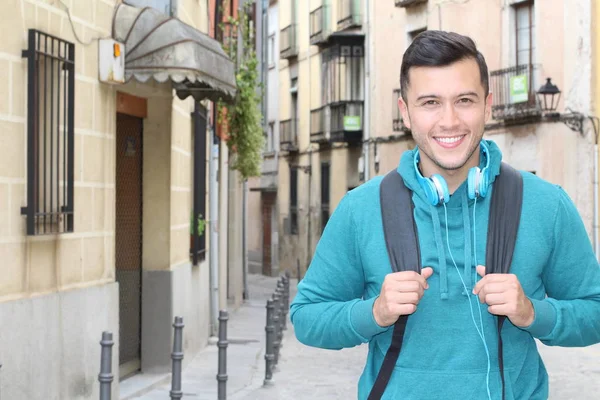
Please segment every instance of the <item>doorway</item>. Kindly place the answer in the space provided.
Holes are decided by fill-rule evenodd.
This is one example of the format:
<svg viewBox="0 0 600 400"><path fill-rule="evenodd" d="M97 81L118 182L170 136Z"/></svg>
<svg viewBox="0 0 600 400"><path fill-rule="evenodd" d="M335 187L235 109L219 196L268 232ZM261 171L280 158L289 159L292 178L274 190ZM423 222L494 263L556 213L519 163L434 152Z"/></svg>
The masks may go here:
<svg viewBox="0 0 600 400"><path fill-rule="evenodd" d="M119 377L123 379L139 371L141 366L141 317L142 253L142 201L143 119L117 112L116 163L116 170L115 195L116 199L115 216L115 257L116 279L119 284Z"/></svg>

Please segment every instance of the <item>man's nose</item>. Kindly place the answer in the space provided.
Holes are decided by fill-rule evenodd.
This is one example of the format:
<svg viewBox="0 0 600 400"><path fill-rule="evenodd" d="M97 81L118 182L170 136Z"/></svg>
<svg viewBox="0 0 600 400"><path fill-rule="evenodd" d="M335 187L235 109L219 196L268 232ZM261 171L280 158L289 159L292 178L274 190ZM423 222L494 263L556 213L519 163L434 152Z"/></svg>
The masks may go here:
<svg viewBox="0 0 600 400"><path fill-rule="evenodd" d="M458 115L453 104L446 104L443 108L442 114L439 125L441 129L448 130L453 130L459 126L459 120Z"/></svg>

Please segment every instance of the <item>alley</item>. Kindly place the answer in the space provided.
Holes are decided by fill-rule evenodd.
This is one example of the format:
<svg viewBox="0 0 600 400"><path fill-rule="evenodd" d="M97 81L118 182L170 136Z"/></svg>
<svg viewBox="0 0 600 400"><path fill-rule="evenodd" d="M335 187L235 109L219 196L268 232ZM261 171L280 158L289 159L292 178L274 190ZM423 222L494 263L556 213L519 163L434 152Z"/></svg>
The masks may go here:
<svg viewBox="0 0 600 400"><path fill-rule="evenodd" d="M356 385L362 371L367 352L367 345L339 351L330 351L304 346L295 339L292 325L288 322L288 328L285 333L278 367L274 373L272 385L263 386L265 364L264 357L264 344L265 302L276 285L277 279L251 274L249 280L250 299L242 308L231 315L228 328L229 332L227 400L318 400L351 399L356 398ZM596 399L600 389L600 345L587 348L570 349L566 348L552 348L539 344L550 375L550 399L563 400L575 399L579 400ZM185 368L183 376L184 399L217 399L217 383L216 378L218 358L217 346L209 345ZM154 400L169 400L170 381L165 380L162 385L147 393L125 399ZM291 297L295 294L296 281L291 279Z"/></svg>

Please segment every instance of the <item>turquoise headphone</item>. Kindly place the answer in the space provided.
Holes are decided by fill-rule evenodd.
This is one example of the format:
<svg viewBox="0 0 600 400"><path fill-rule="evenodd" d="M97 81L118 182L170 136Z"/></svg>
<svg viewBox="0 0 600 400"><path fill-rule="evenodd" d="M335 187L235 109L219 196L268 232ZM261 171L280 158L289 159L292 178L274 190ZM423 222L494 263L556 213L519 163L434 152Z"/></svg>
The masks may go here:
<svg viewBox="0 0 600 400"><path fill-rule="evenodd" d="M447 185L443 177L439 174L435 174L428 178L423 177L418 167L420 156L418 148L415 153L414 161L414 165L418 180L425 192L428 200L434 206L447 203L450 197ZM486 161L486 165L482 170L478 167L474 167L469 170L467 179L468 191L468 197L473 200L479 197L486 197L489 185L489 166L490 160L488 147L483 140L480 143L480 148Z"/></svg>

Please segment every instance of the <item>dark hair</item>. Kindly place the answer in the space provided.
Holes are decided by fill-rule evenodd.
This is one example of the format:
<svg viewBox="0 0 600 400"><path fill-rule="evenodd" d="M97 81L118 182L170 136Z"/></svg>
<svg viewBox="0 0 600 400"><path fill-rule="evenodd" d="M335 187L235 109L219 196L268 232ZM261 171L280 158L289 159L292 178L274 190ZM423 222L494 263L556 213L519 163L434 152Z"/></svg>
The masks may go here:
<svg viewBox="0 0 600 400"><path fill-rule="evenodd" d="M485 60L483 56L478 50L474 41L469 37L457 33L434 30L429 30L421 33L415 38L404 54L401 69L400 80L402 97L406 102L406 94L409 83L409 71L411 67L428 66L446 66L462 60L470 58L475 60L479 67L482 84L484 88L485 96L487 97L489 90L488 68Z"/></svg>

